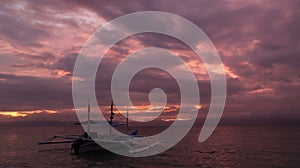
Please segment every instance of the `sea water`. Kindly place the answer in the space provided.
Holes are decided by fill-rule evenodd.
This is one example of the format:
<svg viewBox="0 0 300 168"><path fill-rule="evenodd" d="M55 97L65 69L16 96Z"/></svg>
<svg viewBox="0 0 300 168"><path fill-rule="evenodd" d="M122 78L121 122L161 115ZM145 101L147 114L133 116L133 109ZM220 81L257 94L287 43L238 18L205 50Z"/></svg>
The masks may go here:
<svg viewBox="0 0 300 168"><path fill-rule="evenodd" d="M249 127L241 126L219 126L208 140L202 143L197 142L200 129L194 127L184 139L177 145L163 153L149 157L139 158L132 158L117 155L104 150L80 153L78 156L72 153L70 144L38 145L38 141L45 140L53 135L81 133L81 129L79 125L77 128L65 126L32 126L0 125L0 167L62 167L66 168L73 167L168 167L239 167L243 168L262 167L300 167L300 127L294 126L253 126ZM150 133L155 131L159 127L148 127L140 130L140 133L146 132Z"/></svg>

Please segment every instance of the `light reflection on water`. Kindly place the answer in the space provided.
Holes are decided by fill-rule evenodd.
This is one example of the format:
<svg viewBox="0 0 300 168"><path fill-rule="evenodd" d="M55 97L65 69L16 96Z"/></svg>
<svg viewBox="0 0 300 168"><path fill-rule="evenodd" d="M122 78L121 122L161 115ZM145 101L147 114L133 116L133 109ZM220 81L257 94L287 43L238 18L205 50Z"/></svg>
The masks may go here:
<svg viewBox="0 0 300 168"><path fill-rule="evenodd" d="M4 148L3 146L3 151L6 152L6 156L1 156L4 157L6 160L6 162L14 161L10 159L14 159L12 158L16 157L17 152L17 148L16 150L18 136L15 134L13 133L3 137L2 142L5 143L6 143L7 147L8 148Z"/></svg>
<svg viewBox="0 0 300 168"><path fill-rule="evenodd" d="M48 138L54 135L81 132L80 128L69 129L63 132L61 131L66 127L50 126L42 126L38 127L34 126L0 126L0 167L62 167L66 168L71 167L141 167L201 167L241 167L245 168L250 167L296 167L300 164L300 160L298 156L300 156L300 127L218 127L212 136L205 142L200 144L197 139L201 128L196 128L192 129L188 136L173 148L161 154L144 158L131 158L119 156L105 151L81 153L79 156L72 155L69 144L38 146L37 142ZM141 133L146 132L150 133L155 131L155 127L140 128Z"/></svg>

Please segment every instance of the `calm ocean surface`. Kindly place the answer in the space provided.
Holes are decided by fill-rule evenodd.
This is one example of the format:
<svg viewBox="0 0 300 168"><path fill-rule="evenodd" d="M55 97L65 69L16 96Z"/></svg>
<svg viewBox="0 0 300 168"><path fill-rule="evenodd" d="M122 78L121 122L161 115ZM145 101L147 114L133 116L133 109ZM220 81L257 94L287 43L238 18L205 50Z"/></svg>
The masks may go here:
<svg viewBox="0 0 300 168"><path fill-rule="evenodd" d="M36 145L39 141L44 140L54 135L80 132L79 128L73 128L65 126L0 126L0 167L62 167L66 168L73 167L239 167L243 168L262 167L300 167L300 127L269 126L269 127L256 126L248 127L228 127L222 126L218 127L212 136L205 143L198 143L198 136L201 129L193 128L187 136L177 145L164 153L150 157L142 158L132 158L121 156L104 151L82 153L78 156L71 154L70 144L48 145ZM152 128L147 128L139 132L146 131L151 132Z"/></svg>

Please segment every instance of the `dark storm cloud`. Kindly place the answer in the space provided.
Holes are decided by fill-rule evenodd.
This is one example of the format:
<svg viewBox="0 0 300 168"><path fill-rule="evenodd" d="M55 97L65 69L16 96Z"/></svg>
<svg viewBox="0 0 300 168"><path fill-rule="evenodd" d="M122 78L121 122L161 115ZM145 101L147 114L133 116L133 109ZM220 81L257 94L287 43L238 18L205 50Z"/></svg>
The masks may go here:
<svg viewBox="0 0 300 168"><path fill-rule="evenodd" d="M77 56L78 56L78 53L68 53L68 54L58 60L52 65L51 66L52 69L55 69L64 70L64 71L72 73L73 71Z"/></svg>
<svg viewBox="0 0 300 168"><path fill-rule="evenodd" d="M1 95L5 95L0 100L1 107L1 111L14 111L25 110L48 109L55 109L72 108L71 85L70 80L65 78L61 78L57 79L54 78L40 77L20 76L14 75L0 74L1 81L0 82L0 91Z"/></svg>

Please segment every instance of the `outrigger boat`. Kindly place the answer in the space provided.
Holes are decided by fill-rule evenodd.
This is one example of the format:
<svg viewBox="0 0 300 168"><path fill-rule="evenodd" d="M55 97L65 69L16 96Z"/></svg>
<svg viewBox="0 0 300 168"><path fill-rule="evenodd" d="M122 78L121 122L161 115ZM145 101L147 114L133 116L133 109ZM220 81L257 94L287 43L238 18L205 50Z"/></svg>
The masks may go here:
<svg viewBox="0 0 300 168"><path fill-rule="evenodd" d="M160 142L153 143L150 145L142 146L144 145L138 145L136 149L131 145L133 141L135 141L137 137L142 137L137 135L138 134L138 130L133 131L125 136L110 134L112 133L106 134L102 134L90 137L97 132L90 132L90 124L95 124L95 121L90 121L90 105L88 102L88 121L80 123L74 123L77 125L88 124L88 127L87 131L80 135L57 135L50 138L44 141L40 141L38 145L52 144L71 143L72 150L74 150L74 153L77 154L80 152L96 150L104 149L98 144L100 143L109 148L115 148L125 150L129 153L134 153L141 152L157 145ZM114 127L124 125L126 125L128 131L129 130L128 123L128 110L127 112L126 123L113 122L114 117L113 106L115 105L111 101L110 115L109 126ZM106 120L101 122L107 122Z"/></svg>

